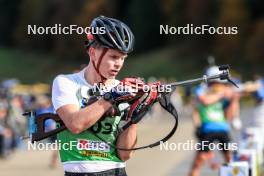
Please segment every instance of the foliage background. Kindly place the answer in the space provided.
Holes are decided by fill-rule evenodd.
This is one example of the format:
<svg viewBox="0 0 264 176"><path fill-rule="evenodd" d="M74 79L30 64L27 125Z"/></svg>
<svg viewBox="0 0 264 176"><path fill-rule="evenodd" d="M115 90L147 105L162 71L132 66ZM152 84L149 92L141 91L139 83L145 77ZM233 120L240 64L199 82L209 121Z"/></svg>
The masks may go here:
<svg viewBox="0 0 264 176"><path fill-rule="evenodd" d="M88 26L93 18L101 14L107 16L117 18L127 23L133 31L136 37L135 51L129 58L122 72L121 77L134 74L146 77L153 76L169 78L185 79L203 74L203 70L207 65L207 58L210 54L215 57L217 64L227 63L231 65L233 69L245 79L250 79L256 73L263 74L264 54L264 1L258 0L184 0L129 0L125 1L119 0L77 0L73 1L53 0L15 0L11 1L0 0L0 80L15 77L26 83L43 82L50 82L57 73L71 72L82 64L87 64L89 59L83 47L86 35L27 35L27 25L52 26L57 23L63 26L74 24L81 26ZM159 28L161 24L173 26L185 26L189 24L199 25L208 24L214 26L237 26L239 30L238 35L159 35Z"/></svg>

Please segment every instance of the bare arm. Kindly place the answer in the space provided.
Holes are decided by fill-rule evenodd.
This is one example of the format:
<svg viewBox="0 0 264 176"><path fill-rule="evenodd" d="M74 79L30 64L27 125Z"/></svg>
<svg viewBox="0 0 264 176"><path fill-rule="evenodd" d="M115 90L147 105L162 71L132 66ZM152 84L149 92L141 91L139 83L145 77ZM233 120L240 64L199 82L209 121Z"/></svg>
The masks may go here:
<svg viewBox="0 0 264 176"><path fill-rule="evenodd" d="M132 124L132 125L120 134L117 140L117 147L122 148L128 148L126 149L134 148L136 144L137 140L137 126L136 124ZM126 161L132 157L133 151L129 151L119 150L118 151L119 158L123 161Z"/></svg>
<svg viewBox="0 0 264 176"><path fill-rule="evenodd" d="M197 127L201 126L201 122L199 114L197 108L193 106L192 116L193 122L195 127Z"/></svg>
<svg viewBox="0 0 264 176"><path fill-rule="evenodd" d="M244 85L244 92L249 93L256 92L259 88L260 90L261 84L259 81L254 81L256 82L246 82Z"/></svg>
<svg viewBox="0 0 264 176"><path fill-rule="evenodd" d="M228 107L225 111L225 116L227 119L228 120L232 120L234 117L239 116L240 103L239 105L239 103L240 97L238 93L235 93L232 98L229 106Z"/></svg>
<svg viewBox="0 0 264 176"><path fill-rule="evenodd" d="M201 124L201 122L198 110L197 111L196 103L198 103L194 100L191 101L192 113L192 119L195 127L199 127Z"/></svg>
<svg viewBox="0 0 264 176"><path fill-rule="evenodd" d="M112 104L102 99L100 99L94 103L82 109L78 109L80 108L73 104L64 105L57 110L57 113L60 117L66 126L72 133L77 134L78 134L87 129L96 123L103 115L108 109L112 107Z"/></svg>
<svg viewBox="0 0 264 176"><path fill-rule="evenodd" d="M218 93L207 93L200 96L199 95L199 100L202 104L207 105L209 105L217 102L223 98L224 96L225 95L221 92L216 92Z"/></svg>

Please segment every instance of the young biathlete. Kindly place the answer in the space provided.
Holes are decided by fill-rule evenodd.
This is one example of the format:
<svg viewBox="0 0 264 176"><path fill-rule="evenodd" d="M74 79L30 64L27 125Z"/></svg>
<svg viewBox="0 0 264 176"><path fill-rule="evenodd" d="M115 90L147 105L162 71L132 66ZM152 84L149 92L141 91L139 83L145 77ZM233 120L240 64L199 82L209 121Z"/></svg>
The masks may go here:
<svg viewBox="0 0 264 176"><path fill-rule="evenodd" d="M115 113L114 107L124 103L134 101L142 96L139 92L126 89L116 89L126 85L134 89L136 85L140 85L144 84L141 79L135 78L126 78L120 81L115 79L122 67L128 54L133 50L134 42L134 37L128 26L122 22L116 19L101 16L94 19L91 24L90 28L101 28L100 32L96 33L91 32L87 35L88 41L86 46L90 61L87 67L77 73L57 76L53 82L52 95L52 100L54 108L68 129L58 134L58 139L61 144L72 144L70 148L61 148L59 152L66 176L126 176L125 163L132 155L132 151L117 150L114 146L127 149L132 148L136 145L137 135L137 125L133 124L119 135L118 130L118 125L122 115ZM91 104L87 103L92 96L88 95L86 90L91 89L99 83L110 91L102 92L103 96ZM155 99L155 94L154 97L151 90L143 96L150 96ZM112 113L105 113L111 111Z"/></svg>
<svg viewBox="0 0 264 176"><path fill-rule="evenodd" d="M232 119L237 113L237 108L239 108L239 96L231 87L226 85L221 79L209 81L208 85L202 85L195 89L195 95L196 95L195 99L193 117L196 129L196 135L200 144L204 144L197 152L191 169L190 176L196 176L200 175L200 171L205 162L208 161L210 162L214 156L209 146L210 143L217 142L219 148L223 153L225 162L229 162L231 158L231 153L228 149L228 143L230 143L230 127L228 121ZM212 66L207 70L206 75L208 76L212 76L220 73L217 66Z"/></svg>

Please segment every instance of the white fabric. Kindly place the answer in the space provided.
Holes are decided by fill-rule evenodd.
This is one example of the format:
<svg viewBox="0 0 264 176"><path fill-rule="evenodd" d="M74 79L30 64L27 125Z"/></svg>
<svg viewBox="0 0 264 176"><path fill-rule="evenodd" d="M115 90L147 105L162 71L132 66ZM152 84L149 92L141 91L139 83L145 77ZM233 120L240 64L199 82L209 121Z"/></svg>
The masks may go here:
<svg viewBox="0 0 264 176"><path fill-rule="evenodd" d="M93 85L88 84L85 79L84 76L84 70L81 71L77 73L65 75L60 75L55 78L53 82L52 91L52 101L55 111L57 111L57 109L65 105L70 104L74 104L78 106L79 106L79 102L77 96L76 97L77 92L80 88L82 86L89 88L93 87L91 86Z"/></svg>
<svg viewBox="0 0 264 176"><path fill-rule="evenodd" d="M83 89L87 90L93 87L91 86L93 85L88 84L84 77L85 69L77 73L65 75L60 75L55 78L53 82L52 93L52 101L55 111L56 111L61 107L68 104L73 104L79 107L79 101L77 97L77 92L83 88ZM125 167L125 163L123 162L117 163L119 162L105 161L72 161L70 162L65 162L63 163L64 169L64 171L71 172L98 172L116 168L120 168ZM113 86L119 83L119 81L118 80L114 80Z"/></svg>
<svg viewBox="0 0 264 176"><path fill-rule="evenodd" d="M82 173L99 172L116 168L121 168L126 167L126 164L123 162L118 162L100 161L73 161L69 162L65 162L63 163L64 171L67 172Z"/></svg>

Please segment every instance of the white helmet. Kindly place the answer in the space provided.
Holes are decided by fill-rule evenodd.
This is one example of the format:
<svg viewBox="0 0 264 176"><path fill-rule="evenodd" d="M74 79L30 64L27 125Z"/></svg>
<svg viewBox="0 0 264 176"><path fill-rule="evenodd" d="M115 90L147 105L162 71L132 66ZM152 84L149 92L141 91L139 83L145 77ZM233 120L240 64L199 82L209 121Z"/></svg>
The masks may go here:
<svg viewBox="0 0 264 176"><path fill-rule="evenodd" d="M217 66L212 66L207 69L205 74L207 75L205 76L212 76L217 75L222 73L219 69L219 67ZM226 80L222 80L219 78L217 79L212 80L209 82L215 82L224 83L228 82Z"/></svg>

